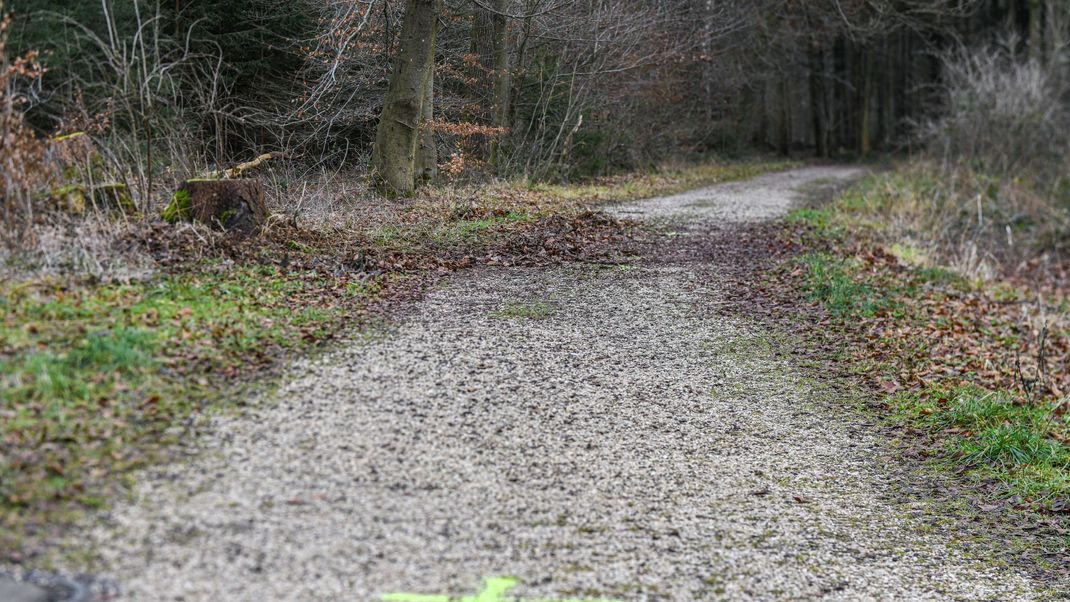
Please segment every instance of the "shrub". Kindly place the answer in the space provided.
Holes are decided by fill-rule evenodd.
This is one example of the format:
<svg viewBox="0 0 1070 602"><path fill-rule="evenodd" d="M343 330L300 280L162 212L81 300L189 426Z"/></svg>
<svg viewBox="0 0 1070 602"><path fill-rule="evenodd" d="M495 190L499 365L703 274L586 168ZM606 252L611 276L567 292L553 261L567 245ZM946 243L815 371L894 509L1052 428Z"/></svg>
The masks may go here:
<svg viewBox="0 0 1070 602"><path fill-rule="evenodd" d="M1045 65L1035 60L1022 60L1007 48L1017 44L1011 39L1006 45L954 52L944 58L945 85L943 91L945 99L944 114L924 128L930 149L939 153L945 161L953 163L965 162L981 171L998 176L1019 176L1023 171L1049 177L1064 170L1070 149L1070 106L1067 102L1068 82L1058 59Z"/></svg>

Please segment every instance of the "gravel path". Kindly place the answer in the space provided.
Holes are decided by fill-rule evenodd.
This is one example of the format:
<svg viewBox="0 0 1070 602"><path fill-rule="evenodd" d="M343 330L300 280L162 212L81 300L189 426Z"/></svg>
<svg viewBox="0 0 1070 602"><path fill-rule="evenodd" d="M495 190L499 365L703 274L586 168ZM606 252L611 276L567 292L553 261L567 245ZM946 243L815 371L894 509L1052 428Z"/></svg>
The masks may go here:
<svg viewBox="0 0 1070 602"><path fill-rule="evenodd" d="M849 412L834 413L818 387L770 351L777 343L753 325L709 310L723 292L715 264L652 261L624 267L577 265L551 269L482 269L451 278L390 332L294 368L292 380L247 417L220 418L197 458L146 476L133 502L116 510L91 535L128 600L243 601L375 601L392 591L437 594L441 597L387 596L388 601L447 602L447 593L469 602L521 600L1038 600L1027 578L1008 569L989 569L965 558L919 516L924 508L888 502L883 441ZM685 229L705 222L764 219L786 211L799 185L856 174L852 169L810 168L616 208L621 215L674 220ZM493 576L513 576L519 582L490 581Z"/></svg>

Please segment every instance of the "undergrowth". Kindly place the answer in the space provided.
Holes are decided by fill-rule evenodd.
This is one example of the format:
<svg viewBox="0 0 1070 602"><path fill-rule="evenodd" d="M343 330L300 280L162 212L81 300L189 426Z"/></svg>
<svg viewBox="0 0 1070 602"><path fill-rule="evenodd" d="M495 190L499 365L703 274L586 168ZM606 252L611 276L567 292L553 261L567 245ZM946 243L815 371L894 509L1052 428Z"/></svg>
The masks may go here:
<svg viewBox="0 0 1070 602"><path fill-rule="evenodd" d="M1019 177L989 173L972 164L944 167L929 161L919 160L901 165L893 170L871 175L850 194L839 200L834 214L825 215L826 224L810 222L822 227L830 225L865 232L890 246L904 241L959 272L974 277L989 279L1012 276L1021 266L1045 257L1063 261L1070 257L1070 188L1062 181L1051 184L1023 174Z"/></svg>
<svg viewBox="0 0 1070 602"><path fill-rule="evenodd" d="M976 483L993 485L999 496L1014 505L1054 512L1070 511L1070 420L1067 415L1070 387L1070 319L1065 298L1054 294L1038 297L1037 292L1012 281L980 279L940 264L939 250L916 246L909 237L893 237L881 217L907 208L889 206L899 202L878 190L900 175L874 177L827 207L796 210L788 218L789 225L804 226L804 252L783 269L793 288L826 311L826 336L840 339L839 359L872 385L894 422L939 440L936 459L968 474Z"/></svg>

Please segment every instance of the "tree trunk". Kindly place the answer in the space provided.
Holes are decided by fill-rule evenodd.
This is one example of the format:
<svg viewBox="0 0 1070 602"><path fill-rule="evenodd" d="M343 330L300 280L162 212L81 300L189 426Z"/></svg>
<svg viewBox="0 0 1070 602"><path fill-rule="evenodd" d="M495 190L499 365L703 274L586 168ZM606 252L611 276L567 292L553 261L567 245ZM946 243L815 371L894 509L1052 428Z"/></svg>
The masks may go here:
<svg viewBox="0 0 1070 602"><path fill-rule="evenodd" d="M790 156L793 133L792 109L793 105L789 96L789 89L788 76L782 72L779 77L779 106L780 112L778 128L779 128L778 147L781 154L785 156Z"/></svg>
<svg viewBox="0 0 1070 602"><path fill-rule="evenodd" d="M853 75L853 60L854 48L850 46L844 36L838 36L829 52L831 64L831 77L823 78L826 94L826 115L830 150L850 148L854 146L853 130L855 125L855 108L854 95L848 82L855 82Z"/></svg>
<svg viewBox="0 0 1070 602"><path fill-rule="evenodd" d="M503 129L509 126L509 115L511 95L511 72L507 18L505 13L508 8L508 0L495 0L493 18L493 74L492 123L494 127ZM499 138L491 141L489 161L492 168L496 167L500 159Z"/></svg>
<svg viewBox="0 0 1070 602"><path fill-rule="evenodd" d="M816 154L820 157L830 157L829 142L829 132L827 122L827 102L825 86L825 79L824 52L818 41L814 40L810 42L809 54L809 80L811 113L813 124Z"/></svg>
<svg viewBox="0 0 1070 602"><path fill-rule="evenodd" d="M760 117L757 129L753 134L752 145L758 148L764 149L769 146L770 116L771 109L770 104L774 94L775 84L771 77L761 83L762 89L761 97L758 104L760 105Z"/></svg>
<svg viewBox="0 0 1070 602"><path fill-rule="evenodd" d="M473 88L473 109L470 120L481 125L503 128L508 125L511 96L511 79L507 16L508 0L492 0L487 8L476 7L473 12L470 38L471 52L477 61L472 70L472 77L478 83ZM495 139L483 140L480 149L492 168L498 162L498 147Z"/></svg>
<svg viewBox="0 0 1070 602"><path fill-rule="evenodd" d="M1070 46L1070 6L1063 0L1048 0L1046 7L1048 47L1048 55L1052 61L1058 61L1054 64L1065 81L1070 81L1070 54L1068 54L1068 46Z"/></svg>
<svg viewBox="0 0 1070 602"><path fill-rule="evenodd" d="M898 134L898 123L896 119L897 105L897 83L899 79L899 71L904 67L898 60L897 51L899 47L899 39L903 35L897 34L889 42L885 49L885 68L882 72L883 83L882 104L883 110L881 144L886 148L897 142Z"/></svg>
<svg viewBox="0 0 1070 602"><path fill-rule="evenodd" d="M429 126L433 120L434 94L434 65L432 65L427 76L423 93L423 103L421 107L421 120L420 135L416 160L417 179L419 184L428 184L438 177L438 156L434 130Z"/></svg>
<svg viewBox="0 0 1070 602"><path fill-rule="evenodd" d="M377 131L373 159L380 187L388 193L407 195L413 193L416 176L416 157L421 121L424 115L423 106L428 88L428 79L432 71L439 6L439 0L407 0L400 42Z"/></svg>
<svg viewBox="0 0 1070 602"><path fill-rule="evenodd" d="M872 50L863 49L862 54L863 86L862 84L860 138L860 150L863 155L869 155L872 149L873 105L873 65L874 59Z"/></svg>
<svg viewBox="0 0 1070 602"><path fill-rule="evenodd" d="M467 120L483 125L490 125L493 121L493 97L494 87L493 82L495 34L494 19L491 10L476 5L471 16L470 39L470 53L474 59L469 70L470 77L475 83L469 90L471 102L468 107Z"/></svg>
<svg viewBox="0 0 1070 602"><path fill-rule="evenodd" d="M172 223L180 221L195 221L220 227L225 230L242 234L253 234L259 231L266 221L268 216L262 183L256 179L236 179L222 180L204 179L186 181L175 193L170 204L164 209L163 218Z"/></svg>
<svg viewBox="0 0 1070 602"><path fill-rule="evenodd" d="M1045 51L1044 37L1041 25L1042 5L1041 0L1029 0L1028 5L1029 18L1028 19L1028 32L1029 54L1030 58L1039 63L1043 63Z"/></svg>

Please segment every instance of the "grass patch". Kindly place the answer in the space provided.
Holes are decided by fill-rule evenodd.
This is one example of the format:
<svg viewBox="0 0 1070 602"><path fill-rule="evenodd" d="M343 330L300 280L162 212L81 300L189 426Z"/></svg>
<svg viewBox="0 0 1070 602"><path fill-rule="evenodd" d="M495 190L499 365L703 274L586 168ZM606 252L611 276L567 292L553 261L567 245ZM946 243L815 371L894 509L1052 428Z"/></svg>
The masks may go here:
<svg viewBox="0 0 1070 602"><path fill-rule="evenodd" d="M848 258L837 257L828 253L810 253L799 259L806 272L804 286L812 300L821 302L834 314L838 316L858 315L866 317L871 317L892 306L892 300L882 289L867 282L860 274L861 268L858 262Z"/></svg>
<svg viewBox="0 0 1070 602"><path fill-rule="evenodd" d="M210 385L224 377L236 377L270 363L273 350L300 349L328 335L330 325L348 309L323 292L334 285L310 273L287 273L274 266L243 266L224 270L216 263L195 272L167 276L152 282L68 290L45 284L36 287L5 285L1 289L3 321L0 340L0 547L17 551L25 535L81 509L100 506L120 481L119 475L153 461L182 430L176 426L205 406ZM354 293L364 298L377 292L373 285L360 282Z"/></svg>
<svg viewBox="0 0 1070 602"><path fill-rule="evenodd" d="M538 320L548 318L552 316L554 312L553 308L545 302L535 301L537 302L508 302L503 304L501 308L491 313L492 317L504 319L512 319L517 318Z"/></svg>
<svg viewBox="0 0 1070 602"><path fill-rule="evenodd" d="M999 480L1008 494L1039 501L1070 498L1070 448L1065 443L1070 435L1066 419L1058 417L1053 406L1047 403L1022 404L1018 395L1008 391L988 391L974 386L966 386L946 390L937 388L921 392L904 393L894 397L895 416L899 422L946 436L948 453L945 459L951 463L973 469L978 477Z"/></svg>
<svg viewBox="0 0 1070 602"><path fill-rule="evenodd" d="M807 208L798 208L789 212L785 219L790 224L801 224L809 226L818 231L823 231L827 229L831 221L832 213L829 209Z"/></svg>
<svg viewBox="0 0 1070 602"><path fill-rule="evenodd" d="M430 242L442 245L451 245L464 242L472 242L477 240L479 236L493 229L511 224L530 222L534 220L533 216L525 212L514 210L500 216L494 216L478 219L463 219L447 222L431 232L428 238Z"/></svg>

